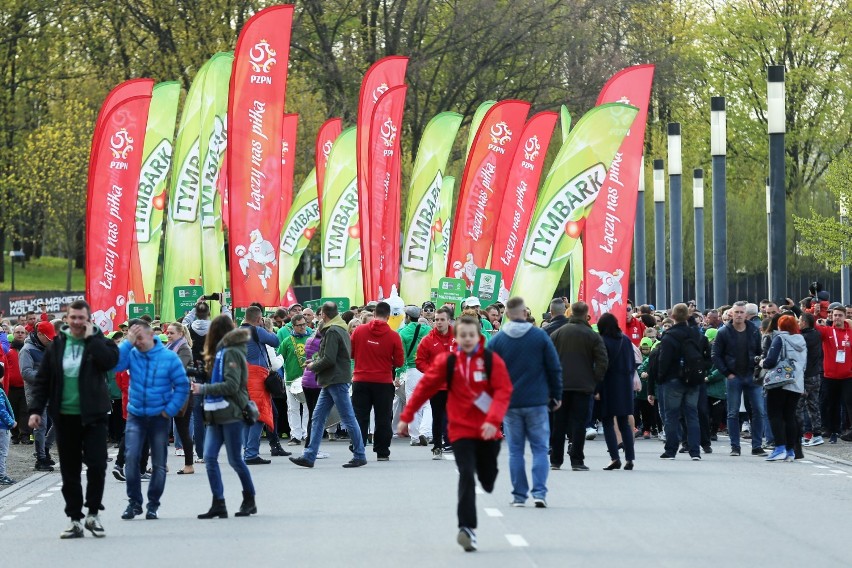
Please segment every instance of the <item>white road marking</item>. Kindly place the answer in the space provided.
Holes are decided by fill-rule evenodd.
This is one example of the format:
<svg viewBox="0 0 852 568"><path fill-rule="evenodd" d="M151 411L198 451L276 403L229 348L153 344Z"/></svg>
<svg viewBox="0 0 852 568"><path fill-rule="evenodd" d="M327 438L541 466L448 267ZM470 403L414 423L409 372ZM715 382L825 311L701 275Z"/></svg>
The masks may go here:
<svg viewBox="0 0 852 568"><path fill-rule="evenodd" d="M502 512L498 509L494 508L484 508L484 512L490 517L503 517L503 516Z"/></svg>
<svg viewBox="0 0 852 568"><path fill-rule="evenodd" d="M834 477L832 476L837 476L837 474L829 473L814 473L811 475L816 476L829 476Z"/></svg>
<svg viewBox="0 0 852 568"><path fill-rule="evenodd" d="M16 515L6 515L1 517L0 516L0 521L8 521L12 520L16 518Z"/></svg>
<svg viewBox="0 0 852 568"><path fill-rule="evenodd" d="M455 459L454 455L450 454L443 454L443 459L450 461L455 461Z"/></svg>
<svg viewBox="0 0 852 568"><path fill-rule="evenodd" d="M809 464L813 464L813 462L808 460L796 460L800 462L798 463Z"/></svg>
<svg viewBox="0 0 852 568"><path fill-rule="evenodd" d="M819 465L815 465L814 467L816 468L823 469L830 469L829 466Z"/></svg>
<svg viewBox="0 0 852 568"><path fill-rule="evenodd" d="M25 503L25 505L35 505L41 503L41 500L37 499L33 500L32 500Z"/></svg>
<svg viewBox="0 0 852 568"><path fill-rule="evenodd" d="M833 473L842 474L847 474L847 472L842 470L829 470Z"/></svg>
<svg viewBox="0 0 852 568"><path fill-rule="evenodd" d="M52 496L55 493L45 493L37 496L39 498L44 498Z"/></svg>
<svg viewBox="0 0 852 568"><path fill-rule="evenodd" d="M27 511L31 508L29 507L20 507L12 511L12 513L22 513Z"/></svg>
<svg viewBox="0 0 852 568"><path fill-rule="evenodd" d="M483 489L481 487L477 486L475 488L475 494L480 495L484 495L485 493Z"/></svg>
<svg viewBox="0 0 852 568"><path fill-rule="evenodd" d="M516 547L528 547L529 545L527 541L521 535L515 534L506 534L505 536L510 545Z"/></svg>

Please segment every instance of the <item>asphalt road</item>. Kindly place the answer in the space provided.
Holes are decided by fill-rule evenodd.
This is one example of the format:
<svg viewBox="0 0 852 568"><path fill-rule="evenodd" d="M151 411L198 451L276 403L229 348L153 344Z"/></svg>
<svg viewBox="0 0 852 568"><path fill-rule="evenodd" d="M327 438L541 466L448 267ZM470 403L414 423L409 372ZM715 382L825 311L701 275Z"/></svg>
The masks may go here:
<svg viewBox="0 0 852 568"><path fill-rule="evenodd" d="M501 454L501 471L494 494L477 496L479 552L465 554L456 543L456 472L453 461L432 461L428 450L395 441L390 462L377 463L372 453L367 467L347 471L339 466L350 457L344 444L324 442L322 449L332 455L311 470L295 467L285 457L251 469L258 492L259 516L202 521L194 517L210 505L210 493L203 467L192 477L169 474L158 521L119 519L126 503L123 484L108 478L102 519L108 538L61 541L57 536L66 527L59 474L38 474L0 493L0 556L3 566L45 565L82 566L114 564L124 566L370 566L520 567L527 566L659 566L663 567L772 566L850 567L847 520L852 498L852 467L812 457L796 463L768 463L753 457L729 458L722 440L702 462L658 460L663 445L657 440L638 440L635 471L601 471L608 462L602 437L586 445L590 472L551 471L549 509L512 508L505 446ZM231 514L240 505L239 481L227 465L223 469L228 504ZM170 468L173 473L183 460L170 455Z"/></svg>

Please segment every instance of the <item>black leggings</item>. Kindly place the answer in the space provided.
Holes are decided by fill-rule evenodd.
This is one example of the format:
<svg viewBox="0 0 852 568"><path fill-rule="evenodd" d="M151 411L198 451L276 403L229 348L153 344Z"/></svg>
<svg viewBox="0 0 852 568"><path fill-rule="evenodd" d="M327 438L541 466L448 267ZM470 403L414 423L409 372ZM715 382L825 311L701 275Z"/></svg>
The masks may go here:
<svg viewBox="0 0 852 568"><path fill-rule="evenodd" d="M498 472L497 458L500 450L500 442L474 439L461 439L453 442L454 455L459 474L457 515L459 528L464 527L475 529L477 525L476 500L475 493L476 486L475 477L479 479L481 486L486 493L492 493Z"/></svg>
<svg viewBox="0 0 852 568"><path fill-rule="evenodd" d="M303 387L303 391L305 396L309 414L309 419L304 443L304 447L308 447L310 443L310 438L312 419L314 410L321 392L321 388L315 388Z"/></svg>
<svg viewBox="0 0 852 568"><path fill-rule="evenodd" d="M801 394L779 388L766 391L766 399L767 413L775 440L776 447L783 445L790 449L794 449L799 430L796 418L796 409Z"/></svg>
<svg viewBox="0 0 852 568"><path fill-rule="evenodd" d="M433 450L437 450L443 447L442 441L444 437L444 433L446 428L446 417L447 391L443 390L437 392L430 400L432 412L432 416Z"/></svg>
<svg viewBox="0 0 852 568"><path fill-rule="evenodd" d="M190 425L192 417L192 413L193 405L191 399L183 416L174 416L175 426L177 430L184 449L185 466L193 466L194 452L194 446L193 439L190 433Z"/></svg>

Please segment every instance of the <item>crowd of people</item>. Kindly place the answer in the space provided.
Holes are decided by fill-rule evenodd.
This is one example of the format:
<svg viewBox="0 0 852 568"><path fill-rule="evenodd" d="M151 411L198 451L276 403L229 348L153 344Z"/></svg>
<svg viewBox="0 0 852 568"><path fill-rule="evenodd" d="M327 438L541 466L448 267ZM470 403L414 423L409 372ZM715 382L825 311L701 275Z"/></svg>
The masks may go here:
<svg viewBox="0 0 852 568"><path fill-rule="evenodd" d="M390 461L393 439L432 449L424 455L439 461L451 453L459 470L458 543L467 551L476 550L475 479L487 493L494 489L501 439L507 438L512 506L546 508L548 472L564 468L566 454L572 471L587 471L585 443L603 432L610 461L604 471L636 468L635 439L657 438L664 444L660 459L671 460L682 454L697 462L726 434L732 457L740 456L742 441L750 442L752 454L772 462L802 459L802 447L852 440L852 307L830 302L817 284L803 301L741 303L700 312L694 302L677 304L667 311L629 304L623 325L609 312L592 325L588 305L556 297L539 325L520 297L483 308L476 297L463 301L459 315L454 304L405 306L403 322L397 328L390 304L380 301L342 311L331 301L315 312L298 304L269 311L252 304L238 323L226 307L214 318L210 302L219 296L203 297L181 321L167 322L147 316L126 322L107 335L91 322L91 308L80 299L60 318L29 313L15 324L4 319L0 348L0 486L15 483L5 472L9 444L33 444L34 469L53 472L58 460L69 525L60 537L105 536L100 514L109 461L108 442L119 447L111 475L126 486L128 503L121 517L157 520L167 476L169 445L185 460L177 475L190 475L203 463L212 495L211 508L198 519L225 518L229 515L218 459L222 446L241 483L242 497L236 517L258 513L250 467L272 463L260 454L265 437L271 457L281 456L306 469L329 455L320 451L323 441L348 441L351 458L341 465L348 469L368 465L368 447L378 463ZM530 479L524 462L527 442L532 455ZM80 475L84 464L88 473L85 495Z"/></svg>

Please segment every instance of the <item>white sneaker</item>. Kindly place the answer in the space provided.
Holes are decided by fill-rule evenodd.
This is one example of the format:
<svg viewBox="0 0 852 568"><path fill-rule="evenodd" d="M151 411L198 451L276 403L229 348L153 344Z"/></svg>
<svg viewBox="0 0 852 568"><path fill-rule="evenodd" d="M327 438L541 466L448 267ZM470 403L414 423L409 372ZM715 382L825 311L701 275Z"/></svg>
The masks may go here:
<svg viewBox="0 0 852 568"><path fill-rule="evenodd" d="M68 528L63 531L60 536L61 539L66 539L83 538L84 536L83 524L78 520L72 520Z"/></svg>
<svg viewBox="0 0 852 568"><path fill-rule="evenodd" d="M459 531L457 538L457 542L467 552L472 552L477 550L476 536L473 530L463 526Z"/></svg>
<svg viewBox="0 0 852 568"><path fill-rule="evenodd" d="M590 441L595 439L598 433L596 429L594 428L586 428L585 439Z"/></svg>
<svg viewBox="0 0 852 568"><path fill-rule="evenodd" d="M104 529L99 519L99 515L88 515L85 520L84 528L88 530L97 538L101 538L106 536Z"/></svg>
<svg viewBox="0 0 852 568"><path fill-rule="evenodd" d="M318 452L316 458L317 459L326 459L330 457L330 454L329 454L325 452Z"/></svg>
<svg viewBox="0 0 852 568"><path fill-rule="evenodd" d="M175 456L182 457L185 455L184 450L181 448L176 448L175 451Z"/></svg>
<svg viewBox="0 0 852 568"><path fill-rule="evenodd" d="M749 421L744 421L742 425L741 433L742 432L743 433L750 432L750 425Z"/></svg>
<svg viewBox="0 0 852 568"><path fill-rule="evenodd" d="M825 442L822 436L813 436L810 441L806 442L808 443L803 443L803 447L804 446L810 447L817 446L824 444Z"/></svg>

